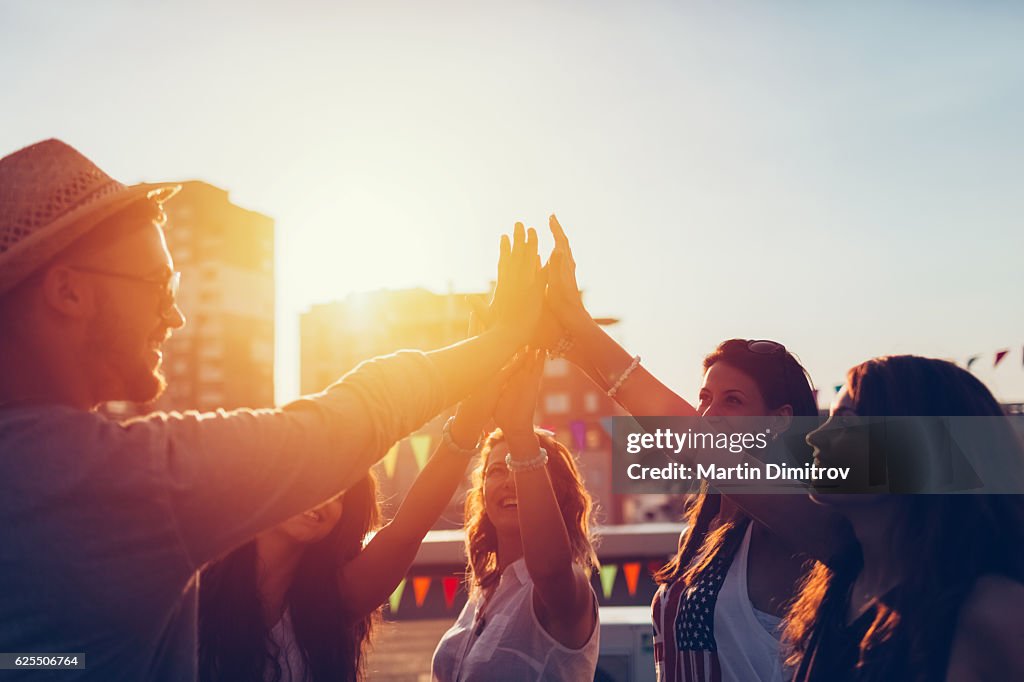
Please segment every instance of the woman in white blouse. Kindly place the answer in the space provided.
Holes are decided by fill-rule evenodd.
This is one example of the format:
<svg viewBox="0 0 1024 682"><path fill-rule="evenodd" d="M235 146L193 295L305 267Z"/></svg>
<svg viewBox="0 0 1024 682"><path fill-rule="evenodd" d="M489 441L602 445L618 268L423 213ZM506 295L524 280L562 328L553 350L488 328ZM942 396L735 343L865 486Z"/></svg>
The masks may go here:
<svg viewBox="0 0 1024 682"><path fill-rule="evenodd" d="M444 682L559 680L573 681L593 679L598 656L599 630L597 599L589 581L590 572L597 564L590 533L591 500L569 451L546 432L534 430L533 417L544 359L542 353L530 352L517 372L509 379L493 413L499 428L485 440L466 504L466 536L470 597L458 620L437 645L432 664L432 679Z"/></svg>

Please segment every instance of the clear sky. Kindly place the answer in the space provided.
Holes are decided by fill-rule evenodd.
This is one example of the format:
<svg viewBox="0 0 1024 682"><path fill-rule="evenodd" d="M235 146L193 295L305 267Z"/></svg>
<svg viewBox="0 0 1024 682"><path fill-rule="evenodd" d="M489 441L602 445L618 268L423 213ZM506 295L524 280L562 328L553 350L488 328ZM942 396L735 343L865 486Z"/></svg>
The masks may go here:
<svg viewBox="0 0 1024 682"><path fill-rule="evenodd" d="M554 210L570 233L591 312L624 319L617 334L654 372L687 397L696 395L700 358L722 339L735 336L778 339L797 352L827 395L850 365L877 354L912 352L960 360L982 353L975 368L1001 399L1024 399L1024 317L1021 312L1024 199L1024 5L1016 3L594 2L103 2L0 1L0 155L45 137L62 137L122 181L202 179L230 190L234 202L277 219L278 398L297 394L297 317L307 306L363 290L423 286L437 290L481 290L493 276L499 233L518 219L542 228ZM993 371L993 352L1006 346L1014 352Z"/></svg>

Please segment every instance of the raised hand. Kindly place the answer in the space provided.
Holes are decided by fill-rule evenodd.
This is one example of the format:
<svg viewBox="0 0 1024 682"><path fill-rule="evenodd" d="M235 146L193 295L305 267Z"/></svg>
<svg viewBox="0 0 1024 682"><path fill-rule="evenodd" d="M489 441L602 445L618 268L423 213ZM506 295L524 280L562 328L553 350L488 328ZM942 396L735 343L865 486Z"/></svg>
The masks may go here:
<svg viewBox="0 0 1024 682"><path fill-rule="evenodd" d="M545 359L544 351L531 349L522 354L522 363L506 382L494 409L494 419L498 426L507 434L533 433L535 411Z"/></svg>
<svg viewBox="0 0 1024 682"><path fill-rule="evenodd" d="M545 284L545 273L542 269L537 247L537 234L533 228L526 230L521 222L514 225L512 240L506 234L501 237L497 282L490 308L490 315L494 324L512 332L525 344L531 339L542 314Z"/></svg>
<svg viewBox="0 0 1024 682"><path fill-rule="evenodd" d="M555 244L547 264L548 278L547 294L545 302L546 308L550 310L564 328L570 331L592 321L583 304L575 274L576 266L568 239L556 217L553 213L549 219L549 225Z"/></svg>

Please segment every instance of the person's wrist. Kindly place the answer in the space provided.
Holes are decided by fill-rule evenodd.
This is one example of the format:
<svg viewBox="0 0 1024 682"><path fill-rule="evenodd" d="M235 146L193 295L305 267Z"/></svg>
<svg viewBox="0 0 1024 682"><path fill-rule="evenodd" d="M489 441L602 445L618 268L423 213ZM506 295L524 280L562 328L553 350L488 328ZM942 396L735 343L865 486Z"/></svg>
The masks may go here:
<svg viewBox="0 0 1024 682"><path fill-rule="evenodd" d="M593 326L597 326L590 314L582 307L575 307L559 318L566 331L575 336L583 333Z"/></svg>
<svg viewBox="0 0 1024 682"><path fill-rule="evenodd" d="M477 420L468 418L462 412L457 411L451 426L450 431L451 436L456 445L461 448L468 449L474 447L477 443L484 429L484 425Z"/></svg>
<svg viewBox="0 0 1024 682"><path fill-rule="evenodd" d="M531 426L502 431L513 459L528 459L535 456L539 447L539 440Z"/></svg>

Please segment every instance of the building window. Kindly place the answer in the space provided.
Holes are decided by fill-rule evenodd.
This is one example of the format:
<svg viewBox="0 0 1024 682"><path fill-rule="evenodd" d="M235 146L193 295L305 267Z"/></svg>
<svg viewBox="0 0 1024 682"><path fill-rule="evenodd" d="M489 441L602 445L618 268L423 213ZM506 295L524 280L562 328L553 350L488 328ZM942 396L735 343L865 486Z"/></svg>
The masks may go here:
<svg viewBox="0 0 1024 682"><path fill-rule="evenodd" d="M552 393L545 396L544 403L545 412L548 414L564 414L569 412L570 408L570 396L566 393Z"/></svg>
<svg viewBox="0 0 1024 682"><path fill-rule="evenodd" d="M598 411L600 406L600 401L599 394L593 391L589 391L584 396L584 410L588 413L593 413Z"/></svg>

